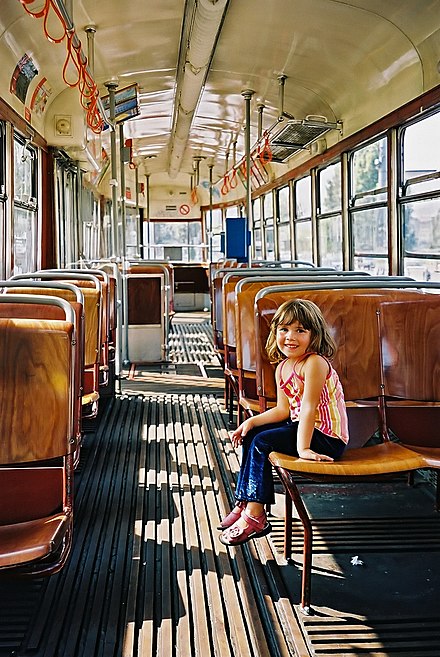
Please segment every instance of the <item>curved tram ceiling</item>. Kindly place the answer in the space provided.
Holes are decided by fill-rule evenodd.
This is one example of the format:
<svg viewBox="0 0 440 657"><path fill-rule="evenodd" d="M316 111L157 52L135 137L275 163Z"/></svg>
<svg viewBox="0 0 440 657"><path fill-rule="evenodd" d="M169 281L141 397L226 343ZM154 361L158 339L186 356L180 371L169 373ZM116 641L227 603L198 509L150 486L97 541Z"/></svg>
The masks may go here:
<svg viewBox="0 0 440 657"><path fill-rule="evenodd" d="M62 5L62 0L3 0L0 12L1 88L10 89L14 74L21 73L20 88L7 95L6 101L54 146L64 149L90 169L102 169L103 150L110 151L110 129L98 134L86 128L78 87L73 84L78 73L67 54L68 32L63 40L62 14L72 18L75 36L88 60L88 69L102 99L113 82L116 93L136 83L140 114L124 122L123 137L131 141L130 159L143 174L149 174L152 185L188 188L197 167L205 180L212 164L214 182L244 155L245 104L242 91L251 89L251 144L270 127L278 134L278 143L284 146L290 130L279 133L277 119L284 112L283 128L300 129L302 120L311 117L312 141L314 122L319 124L315 137L325 133L324 149L439 84L440 76L436 59L440 50L440 0L425 2L422 12L419 0L348 0L271 0L270 4L262 0L171 0L132 0L128 3L109 0L103 5L92 0L72 0ZM311 155L306 136L300 146L270 163L269 176L274 179ZM32 18L23 7L40 15L46 5L49 9L47 16ZM331 130L324 131L326 121Z"/></svg>

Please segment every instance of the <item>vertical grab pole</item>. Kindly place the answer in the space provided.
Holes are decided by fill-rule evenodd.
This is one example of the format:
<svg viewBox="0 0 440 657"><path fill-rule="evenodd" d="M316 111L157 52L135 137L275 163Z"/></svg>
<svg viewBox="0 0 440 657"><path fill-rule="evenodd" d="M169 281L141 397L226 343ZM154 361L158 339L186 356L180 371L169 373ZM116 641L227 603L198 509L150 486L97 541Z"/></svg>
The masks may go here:
<svg viewBox="0 0 440 657"><path fill-rule="evenodd" d="M251 99L254 94L253 90L247 89L242 91L241 95L245 98L245 103L246 114L245 121L245 150L246 172L246 208L248 235L250 227L253 225L252 214L252 199L251 180L250 135L250 107ZM251 257L252 245L248 244L248 264L251 265Z"/></svg>
<svg viewBox="0 0 440 657"><path fill-rule="evenodd" d="M209 263L212 264L212 238L213 216L213 168L214 164L208 164L209 170L209 251L208 255Z"/></svg>
<svg viewBox="0 0 440 657"><path fill-rule="evenodd" d="M111 132L110 136L111 140L111 177L110 184L112 188L112 257L118 257L118 218L117 195L117 187L118 183L117 178L116 136L114 125L109 127L111 127ZM109 101L110 121L114 124L115 118L115 91L118 86L118 82L114 81L110 81L104 84L107 88L109 93Z"/></svg>

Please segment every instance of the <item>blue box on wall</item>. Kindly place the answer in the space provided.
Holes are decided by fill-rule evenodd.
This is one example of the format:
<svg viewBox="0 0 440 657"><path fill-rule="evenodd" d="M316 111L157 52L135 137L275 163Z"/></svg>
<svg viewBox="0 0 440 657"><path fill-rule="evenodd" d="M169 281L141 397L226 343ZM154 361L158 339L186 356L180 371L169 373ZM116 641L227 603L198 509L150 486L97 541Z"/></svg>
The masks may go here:
<svg viewBox="0 0 440 657"><path fill-rule="evenodd" d="M235 258L239 262L244 262L248 260L248 251L250 243L250 233L248 229L248 222L246 217L231 217L226 219L225 233L226 258Z"/></svg>

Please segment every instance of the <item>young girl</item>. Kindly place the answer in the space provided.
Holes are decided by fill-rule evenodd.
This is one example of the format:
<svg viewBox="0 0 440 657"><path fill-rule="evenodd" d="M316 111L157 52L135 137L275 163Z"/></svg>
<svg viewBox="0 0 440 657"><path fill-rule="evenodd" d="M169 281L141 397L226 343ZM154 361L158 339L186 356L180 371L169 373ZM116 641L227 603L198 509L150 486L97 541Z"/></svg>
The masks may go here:
<svg viewBox="0 0 440 657"><path fill-rule="evenodd" d="M283 303L275 313L266 345L266 350L271 361L279 362L275 374L277 386L277 406L247 419L230 435L235 448L242 443L242 461L236 488L236 506L222 521L220 528L224 530L220 536L220 541L227 545L237 545L267 534L271 529L264 510L264 505L274 503L274 490L271 465L268 459L270 452L276 451L305 459L321 461L332 461L340 457L348 441L348 425L342 388L337 374L329 362L335 351L335 344L329 333L320 309L310 300L296 299Z"/></svg>

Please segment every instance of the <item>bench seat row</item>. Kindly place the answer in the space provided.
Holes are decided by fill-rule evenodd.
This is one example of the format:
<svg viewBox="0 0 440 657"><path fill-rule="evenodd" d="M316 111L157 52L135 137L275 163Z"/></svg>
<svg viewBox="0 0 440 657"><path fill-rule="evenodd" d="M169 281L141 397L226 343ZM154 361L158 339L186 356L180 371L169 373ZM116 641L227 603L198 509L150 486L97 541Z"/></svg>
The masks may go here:
<svg viewBox="0 0 440 657"><path fill-rule="evenodd" d="M0 573L16 573L34 575L51 574L61 569L69 554L72 541L73 519L73 473L80 454L83 419L96 417L100 395L110 386L115 352L115 281L103 271L56 271L37 272L0 283L0 356L2 363L0 378L1 430L0 453Z"/></svg>
<svg viewBox="0 0 440 657"><path fill-rule="evenodd" d="M269 362L264 348L272 319L277 308L289 298L306 298L316 303L323 313L338 348L333 363L343 384L349 421L350 443L341 460L334 463L308 461L273 452L270 459L284 486L286 503L284 555L289 559L291 552L292 510L293 504L304 528L304 565L302 581L301 606L306 613L311 610L311 571L313 548L312 525L297 484L298 476L322 482L375 480L421 469L438 469L440 465L440 435L438 431L440 416L440 288L435 284L423 284L404 277L375 277L356 272L323 271L317 268L310 272L282 272L275 275L261 272L231 271L223 273L221 289L221 319L217 318L216 326L221 328L222 346L226 380L232 376L234 383L227 383L238 397L238 422L244 416L261 412L275 403L276 394L273 365ZM437 487L437 509L440 504L439 492Z"/></svg>

